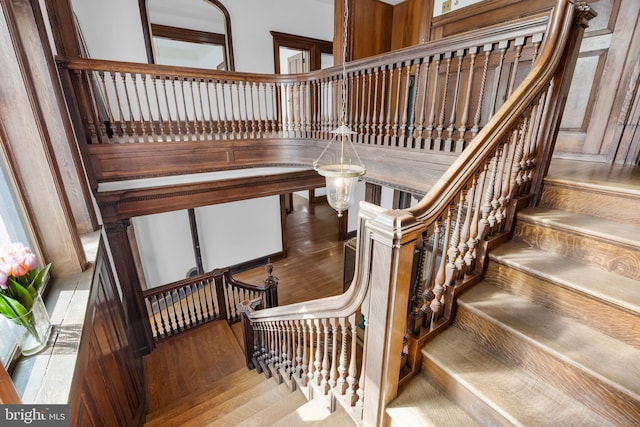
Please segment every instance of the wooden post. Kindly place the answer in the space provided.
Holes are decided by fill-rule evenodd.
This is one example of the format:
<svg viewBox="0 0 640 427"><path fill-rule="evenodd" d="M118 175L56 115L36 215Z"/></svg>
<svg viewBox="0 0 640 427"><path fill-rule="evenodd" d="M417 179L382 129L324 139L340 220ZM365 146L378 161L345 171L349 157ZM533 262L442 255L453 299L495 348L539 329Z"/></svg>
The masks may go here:
<svg viewBox="0 0 640 427"><path fill-rule="evenodd" d="M249 313L259 308L262 300L258 298L250 301L244 301L239 304L239 308L241 315L244 347L246 363L249 369L254 369L255 367L253 363L254 339L254 331L250 320L247 315Z"/></svg>
<svg viewBox="0 0 640 427"><path fill-rule="evenodd" d="M154 343L150 323L147 318L147 313L145 308L139 279L127 231L129 220L124 220L105 225L109 244L120 285L127 324L128 333L134 349L137 353L143 355L148 353L153 349Z"/></svg>
<svg viewBox="0 0 640 427"><path fill-rule="evenodd" d="M224 287L225 277L222 273L217 270L213 270L215 288L216 292L216 296L218 303L219 314L219 318L223 319L228 321L227 309L226 305L227 301L225 297Z"/></svg>
<svg viewBox="0 0 640 427"><path fill-rule="evenodd" d="M360 209L377 213L372 220L367 222L365 232L369 234L372 243L369 308L366 317L366 348L373 350L365 352L363 368L365 370L364 381L363 423L368 426L383 425L385 407L397 394L402 355L403 341L406 329L407 307L409 297L414 248L416 240L424 230L424 225L420 223L410 214L400 211L384 211L380 208L363 203Z"/></svg>

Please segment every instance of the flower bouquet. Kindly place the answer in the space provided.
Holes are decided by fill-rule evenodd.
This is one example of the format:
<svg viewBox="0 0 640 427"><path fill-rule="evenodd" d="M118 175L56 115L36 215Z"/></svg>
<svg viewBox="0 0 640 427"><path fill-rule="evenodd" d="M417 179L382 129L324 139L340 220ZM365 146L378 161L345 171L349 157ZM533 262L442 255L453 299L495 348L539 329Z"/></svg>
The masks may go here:
<svg viewBox="0 0 640 427"><path fill-rule="evenodd" d="M45 347L51 330L51 324L39 292L52 264L47 265L42 269L38 271L36 258L29 248L20 243L13 243L5 246L0 251L0 314L9 320L14 329L19 335L19 341L23 355L28 355L36 353Z"/></svg>

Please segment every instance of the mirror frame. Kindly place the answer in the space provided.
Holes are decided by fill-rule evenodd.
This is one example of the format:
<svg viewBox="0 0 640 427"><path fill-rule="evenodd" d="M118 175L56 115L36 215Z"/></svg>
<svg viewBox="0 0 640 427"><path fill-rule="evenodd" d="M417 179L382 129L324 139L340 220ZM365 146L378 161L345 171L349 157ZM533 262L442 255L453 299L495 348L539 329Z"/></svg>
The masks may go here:
<svg viewBox="0 0 640 427"><path fill-rule="evenodd" d="M231 28L231 23L230 16L225 6L218 0L203 0L215 7L224 15L225 21L225 56L227 63L227 70L234 71L235 69ZM148 0L139 0L139 5L143 31L144 40L146 48L148 63L153 64L155 63L152 42L152 35L151 24L149 20L147 5Z"/></svg>

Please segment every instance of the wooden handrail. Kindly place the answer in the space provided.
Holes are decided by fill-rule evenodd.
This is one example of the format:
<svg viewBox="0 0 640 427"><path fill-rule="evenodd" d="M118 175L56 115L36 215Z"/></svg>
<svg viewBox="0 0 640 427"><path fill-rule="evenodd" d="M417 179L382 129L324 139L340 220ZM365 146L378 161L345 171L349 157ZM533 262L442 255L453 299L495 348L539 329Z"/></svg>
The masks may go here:
<svg viewBox="0 0 640 427"><path fill-rule="evenodd" d="M230 323L240 322L240 313L237 305L243 300L249 298L258 298L262 303L262 307L267 308L277 306L277 279L270 275L262 285L255 285L238 281L231 276L229 268L223 268L155 288L147 289L142 292L142 297L145 303L153 337L157 341L176 334L182 331L216 319L223 319Z"/></svg>
<svg viewBox="0 0 640 427"><path fill-rule="evenodd" d="M471 141L432 188L416 206L405 210L384 210L365 203L361 204L356 271L351 287L343 296L257 311L244 308L251 327L254 360L278 366L281 374L303 379L324 393L330 390L356 420L364 425L381 425L386 404L396 396L406 318L413 250L418 239L423 240L424 255L421 265L421 303L410 313L416 320L409 330L419 339L438 331L452 320L456 295L481 277L488 242L508 233L517 205L528 202L540 190L541 178L546 173L584 28L595 14L588 6L559 0L551 15L542 51L534 57L535 65L520 85L507 91L509 97ZM355 324L362 313L365 326L361 366L356 363ZM344 338L340 345L334 340L334 356L327 354L327 341L339 335ZM340 346L341 356L336 359L335 345Z"/></svg>

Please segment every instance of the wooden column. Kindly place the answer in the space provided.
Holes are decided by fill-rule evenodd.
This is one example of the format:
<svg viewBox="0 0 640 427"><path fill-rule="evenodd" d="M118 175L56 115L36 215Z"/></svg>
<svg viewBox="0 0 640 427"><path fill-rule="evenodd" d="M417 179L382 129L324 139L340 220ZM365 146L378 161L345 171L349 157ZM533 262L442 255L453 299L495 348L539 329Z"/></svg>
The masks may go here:
<svg viewBox="0 0 640 427"><path fill-rule="evenodd" d="M146 311L143 300L141 286L127 230L129 226L129 219L110 223L105 226L115 269L118 273L118 277L122 294L127 330L134 349L139 354L147 354L152 350L154 342L149 322L146 318Z"/></svg>
<svg viewBox="0 0 640 427"><path fill-rule="evenodd" d="M53 142L53 136L66 138L61 128L61 134L51 128L46 115L60 107L47 104L50 100L46 87L53 87L57 82L52 81L52 76L43 63L32 57L33 38L39 39L39 34L32 26L27 34L20 34L29 29L20 26L21 16L26 18L32 12L27 3L8 0L0 0L0 43L3 47L0 52L0 141L20 191L30 222L30 226L40 245L36 250L40 251L46 261L53 263L52 274L58 277L81 272L87 265L72 207L65 187L68 183L62 176L65 170L58 157L57 144Z"/></svg>
<svg viewBox="0 0 640 427"><path fill-rule="evenodd" d="M366 351L364 357L364 392L363 425L370 426L382 425L386 405L397 395L404 334L406 330L406 315L410 289L411 273L415 243L425 227L412 216L400 211L384 211L379 207L363 204L360 211L366 210L365 215L378 211L373 220L367 222L365 232L369 233L372 243L371 276L369 308L366 318Z"/></svg>

